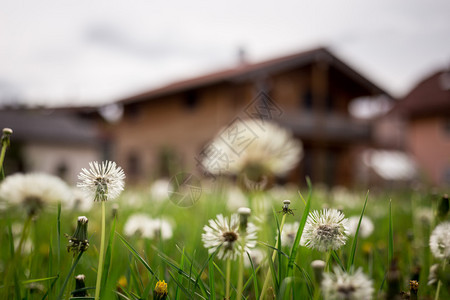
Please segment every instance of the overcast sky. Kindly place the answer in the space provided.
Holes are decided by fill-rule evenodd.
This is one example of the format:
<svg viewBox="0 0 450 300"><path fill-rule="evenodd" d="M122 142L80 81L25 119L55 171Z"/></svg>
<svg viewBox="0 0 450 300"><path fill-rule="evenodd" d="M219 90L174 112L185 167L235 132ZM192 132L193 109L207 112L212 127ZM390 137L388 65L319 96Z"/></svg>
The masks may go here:
<svg viewBox="0 0 450 300"><path fill-rule="evenodd" d="M419 80L433 71L450 65L450 1L386 0L367 1L357 0L262 1L250 0L205 1L97 0L42 0L36 1L0 0L0 102L22 101L27 103L60 105L70 103L81 105L110 102L177 80L236 65L238 48L243 46L250 61L258 61L324 45L358 71L395 96L401 97Z"/></svg>

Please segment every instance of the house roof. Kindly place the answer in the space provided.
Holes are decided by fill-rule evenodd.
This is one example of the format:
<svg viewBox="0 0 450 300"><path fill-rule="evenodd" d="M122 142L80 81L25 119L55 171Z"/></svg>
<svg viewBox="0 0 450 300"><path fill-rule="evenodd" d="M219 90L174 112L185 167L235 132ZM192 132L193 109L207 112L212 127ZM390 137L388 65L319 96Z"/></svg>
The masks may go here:
<svg viewBox="0 0 450 300"><path fill-rule="evenodd" d="M419 82L403 99L399 101L393 109L391 113L397 113L406 117L413 118L434 115L443 115L450 116L450 70L443 70L436 72Z"/></svg>
<svg viewBox="0 0 450 300"><path fill-rule="evenodd" d="M179 92L225 82L239 82L250 79L259 77L263 74L272 74L307 65L317 61L326 61L337 69L344 73L363 88L367 90L368 94L384 94L389 96L388 93L370 81L334 55L327 48L318 48L311 50L297 53L260 62L251 64L240 64L233 68L222 70L212 73L176 82L136 95L120 100L119 103L126 104L134 103L153 99L159 97L173 94Z"/></svg>
<svg viewBox="0 0 450 300"><path fill-rule="evenodd" d="M57 143L64 144L94 145L99 143L99 134L94 124L87 120L81 119L74 114L66 111L38 110L24 109L10 109L6 110L0 110L0 128L11 128L13 132L11 139L16 141L27 142Z"/></svg>

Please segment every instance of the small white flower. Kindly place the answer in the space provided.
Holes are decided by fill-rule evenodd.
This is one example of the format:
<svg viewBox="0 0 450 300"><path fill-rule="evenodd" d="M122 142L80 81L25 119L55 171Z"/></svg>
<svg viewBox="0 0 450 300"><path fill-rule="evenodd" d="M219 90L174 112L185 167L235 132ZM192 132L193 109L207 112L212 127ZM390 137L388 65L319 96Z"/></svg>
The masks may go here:
<svg viewBox="0 0 450 300"><path fill-rule="evenodd" d="M436 227L431 234L429 243L432 254L438 259L450 259L450 222L443 222Z"/></svg>
<svg viewBox="0 0 450 300"><path fill-rule="evenodd" d="M144 238L149 239L154 239L160 237L164 240L170 239L173 235L173 231L171 223L165 219L152 219L147 214L137 214L130 216L125 224L124 229L124 233L128 236L138 235Z"/></svg>
<svg viewBox="0 0 450 300"><path fill-rule="evenodd" d="M248 251L256 246L257 230L253 223L248 222L246 231L244 235L241 235L239 231L239 214L233 214L230 219L225 218L221 213L216 218L209 220L209 225L204 225L204 232L202 235L202 239L205 248L207 248L210 254L214 253L219 248L217 255L219 259L230 259L234 260L240 253L242 248L242 244L244 244L244 251ZM244 241L240 240L244 238Z"/></svg>
<svg viewBox="0 0 450 300"><path fill-rule="evenodd" d="M366 238L370 236L373 232L374 228L374 224L373 223L369 217L363 216L363 218L361 222L359 230L359 234L362 238ZM349 218L348 226L349 224L349 235L354 236L356 233L357 227L359 222L360 216L353 216Z"/></svg>
<svg viewBox="0 0 450 300"><path fill-rule="evenodd" d="M65 182L58 177L52 175L41 173L35 173L23 174L19 173L6 177L0 186L0 197L10 205L18 207L22 206L30 216L34 216L47 205L51 204L55 204L60 201L64 203L70 199L71 195L71 191Z"/></svg>
<svg viewBox="0 0 450 300"><path fill-rule="evenodd" d="M283 229L281 233L281 236L282 246L292 247L294 243L299 227L299 222L294 222L296 223L288 223L284 224Z"/></svg>
<svg viewBox="0 0 450 300"><path fill-rule="evenodd" d="M85 191L89 197L95 201L103 201L112 200L118 197L124 188L124 183L125 175L123 170L121 167L117 166L115 162L107 161L102 162L101 164L96 161L89 163L90 169L88 170L83 168L81 173L78 175L78 179L82 181L76 185Z"/></svg>
<svg viewBox="0 0 450 300"><path fill-rule="evenodd" d="M374 291L372 281L359 269L353 274L346 273L339 268L335 268L333 273L323 273L324 277L321 284L324 297L325 300L370 300Z"/></svg>
<svg viewBox="0 0 450 300"><path fill-rule="evenodd" d="M348 237L348 219L346 219L343 213L335 209L322 209L324 210L310 212L307 219L302 235L301 241L301 245L323 252L330 250L336 250L345 245Z"/></svg>

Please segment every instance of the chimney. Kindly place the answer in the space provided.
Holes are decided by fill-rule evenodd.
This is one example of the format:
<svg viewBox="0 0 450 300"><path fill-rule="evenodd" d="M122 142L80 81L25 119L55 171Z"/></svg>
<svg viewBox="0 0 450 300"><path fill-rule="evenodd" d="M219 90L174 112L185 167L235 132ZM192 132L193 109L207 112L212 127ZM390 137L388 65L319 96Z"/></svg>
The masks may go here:
<svg viewBox="0 0 450 300"><path fill-rule="evenodd" d="M243 65L247 64L247 54L245 48L241 46L241 47L238 48L238 63L240 66Z"/></svg>

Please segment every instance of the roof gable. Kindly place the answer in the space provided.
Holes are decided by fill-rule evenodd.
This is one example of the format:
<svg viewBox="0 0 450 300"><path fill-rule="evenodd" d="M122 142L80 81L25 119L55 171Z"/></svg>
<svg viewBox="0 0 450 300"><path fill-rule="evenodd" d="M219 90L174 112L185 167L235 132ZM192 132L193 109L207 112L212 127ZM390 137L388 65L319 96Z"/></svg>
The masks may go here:
<svg viewBox="0 0 450 300"><path fill-rule="evenodd" d="M424 79L420 82L401 100L397 104L392 111L410 118L434 115L450 115L450 71L445 70L441 70Z"/></svg>
<svg viewBox="0 0 450 300"><path fill-rule="evenodd" d="M325 48L317 48L312 50L306 51L251 64L242 64L232 68L176 82L133 96L120 100L119 103L128 104L150 100L160 97L170 95L192 89L204 87L225 82L241 82L249 79L256 78L262 74L274 74L300 67L319 61L325 61L347 76L364 89L368 91L368 94L389 94L380 88L335 56Z"/></svg>

